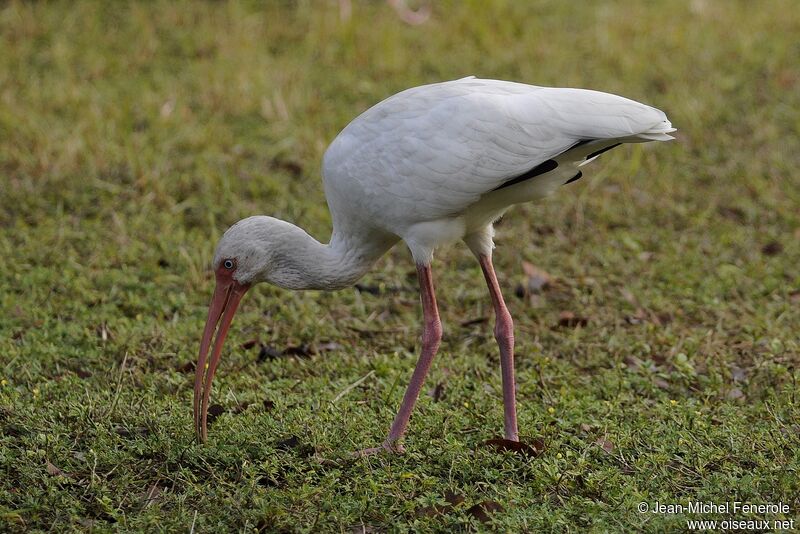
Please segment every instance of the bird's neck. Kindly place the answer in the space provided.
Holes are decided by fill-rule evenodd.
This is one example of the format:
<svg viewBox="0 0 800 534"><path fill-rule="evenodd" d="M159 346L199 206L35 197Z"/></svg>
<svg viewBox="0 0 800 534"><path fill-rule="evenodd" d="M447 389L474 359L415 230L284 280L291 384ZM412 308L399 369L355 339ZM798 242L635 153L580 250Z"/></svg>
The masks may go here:
<svg viewBox="0 0 800 534"><path fill-rule="evenodd" d="M285 229L291 235L283 242L288 244L285 250L279 251L273 258L272 272L268 281L281 287L298 290L310 289L331 290L344 288L355 284L369 269L396 241L384 236L356 237L334 229L330 243L326 244L321 243L297 226L287 223Z"/></svg>

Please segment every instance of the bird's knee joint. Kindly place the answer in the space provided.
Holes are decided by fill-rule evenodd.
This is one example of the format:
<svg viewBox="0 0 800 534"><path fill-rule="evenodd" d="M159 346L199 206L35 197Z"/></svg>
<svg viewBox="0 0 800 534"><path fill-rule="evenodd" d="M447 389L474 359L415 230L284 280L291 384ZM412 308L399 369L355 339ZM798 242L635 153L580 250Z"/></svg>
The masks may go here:
<svg viewBox="0 0 800 534"><path fill-rule="evenodd" d="M495 338L498 340L504 340L511 339L513 342L513 321L510 315L506 312L505 314L498 315L496 321L494 331Z"/></svg>
<svg viewBox="0 0 800 534"><path fill-rule="evenodd" d="M422 341L425 346L439 345L443 335L443 329L440 321L436 320L426 324L423 332Z"/></svg>

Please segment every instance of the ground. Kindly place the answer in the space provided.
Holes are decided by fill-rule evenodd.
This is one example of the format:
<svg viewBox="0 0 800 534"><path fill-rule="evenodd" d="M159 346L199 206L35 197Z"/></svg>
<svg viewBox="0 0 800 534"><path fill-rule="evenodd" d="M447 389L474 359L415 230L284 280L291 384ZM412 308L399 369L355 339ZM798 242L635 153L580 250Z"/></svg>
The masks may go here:
<svg viewBox="0 0 800 534"><path fill-rule="evenodd" d="M798 369L800 316L800 138L800 18L791 0L758 3L706 0L679 2L436 2L427 23L411 27L383 2L353 2L349 19L336 2L233 3L3 3L0 9L0 494L0 530L371 532L494 530L512 532L685 530L687 519L800 519ZM264 286L248 293L232 329L212 396L216 414L206 446L194 444L191 414L193 367L213 283L209 265L215 241L230 224L245 216L264 213L287 219L326 240L330 222L320 181L321 154L337 132L366 107L406 87L473 74L545 85L588 87L620 94L661 107L680 130L676 142L619 148L601 157L581 179L542 203L512 209L498 227L496 266L516 322L520 428L528 450L500 451L485 442L502 436L501 390L490 303L477 264L463 246L438 251L434 269L446 336L412 421L404 455L352 459L350 451L380 443L395 413L419 350L420 306L409 252L398 245L353 290L293 293ZM784 512L709 514L639 512L640 503L685 504L690 501L788 504Z"/></svg>

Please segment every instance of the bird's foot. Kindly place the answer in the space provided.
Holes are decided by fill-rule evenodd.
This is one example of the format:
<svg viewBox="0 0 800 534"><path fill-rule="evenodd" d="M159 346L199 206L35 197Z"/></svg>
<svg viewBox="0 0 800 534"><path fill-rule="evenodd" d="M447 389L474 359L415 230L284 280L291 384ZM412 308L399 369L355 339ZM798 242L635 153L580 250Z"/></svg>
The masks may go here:
<svg viewBox="0 0 800 534"><path fill-rule="evenodd" d="M363 449L352 454L357 457L363 457L385 452L396 454L402 454L405 452L405 448L400 444L396 442L391 443L389 442L384 442L381 446L377 447Z"/></svg>

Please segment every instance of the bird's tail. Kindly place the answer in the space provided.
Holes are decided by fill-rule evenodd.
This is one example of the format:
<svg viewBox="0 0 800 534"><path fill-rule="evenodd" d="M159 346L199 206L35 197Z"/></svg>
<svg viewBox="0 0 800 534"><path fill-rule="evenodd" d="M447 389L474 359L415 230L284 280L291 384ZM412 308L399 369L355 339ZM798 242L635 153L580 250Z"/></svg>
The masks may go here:
<svg viewBox="0 0 800 534"><path fill-rule="evenodd" d="M675 137L668 134L676 131L669 120L665 118L663 121L646 131L635 136L639 141L667 141L675 139Z"/></svg>

